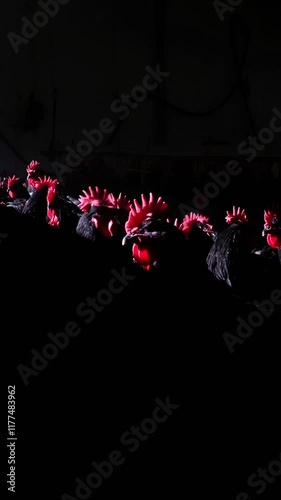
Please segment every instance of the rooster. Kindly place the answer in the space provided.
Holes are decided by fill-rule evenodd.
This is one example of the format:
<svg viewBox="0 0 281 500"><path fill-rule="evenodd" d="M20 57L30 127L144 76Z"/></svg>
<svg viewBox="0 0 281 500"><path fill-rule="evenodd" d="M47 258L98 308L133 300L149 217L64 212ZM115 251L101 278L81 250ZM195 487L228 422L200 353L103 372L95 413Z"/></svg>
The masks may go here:
<svg viewBox="0 0 281 500"><path fill-rule="evenodd" d="M175 224L183 233L188 243L187 246L189 251L190 257L193 253L193 256L200 265L200 266L205 267L206 265L206 258L209 251L216 237L216 232L215 232L212 224L210 224L210 219L206 215L192 212L186 215L185 216L180 224L177 218Z"/></svg>
<svg viewBox="0 0 281 500"><path fill-rule="evenodd" d="M32 160L26 168L27 175L26 178L26 187L30 195L35 191L34 182L40 178L43 178L46 173L40 168L40 164L37 160Z"/></svg>
<svg viewBox="0 0 281 500"><path fill-rule="evenodd" d="M51 180L50 183L47 194L47 221L49 225L58 229L65 234L74 235L76 234L76 229L81 213L81 211L77 205L68 197L64 193L62 187L58 181Z"/></svg>
<svg viewBox="0 0 281 500"><path fill-rule="evenodd" d="M26 202L29 198L29 193L27 189L24 185L19 178L14 175L12 177L8 177L7 182L7 190L10 201L7 202L7 206L15 209L20 212L22 212Z"/></svg>
<svg viewBox="0 0 281 500"><path fill-rule="evenodd" d="M255 252L258 242L258 233L255 225L249 222L246 211L234 206L232 212L227 211L225 221L229 226L218 234L207 256L207 265L210 272L219 280L225 283L237 295L251 300L260 296L264 296L266 290L270 287L271 273L268 267L268 260L261 255Z"/></svg>
<svg viewBox="0 0 281 500"><path fill-rule="evenodd" d="M125 233L125 221L127 220L129 211L129 202L126 196L121 193L118 197L108 191L97 186L95 187L89 186L87 190L83 190L79 198L77 207L80 211L80 215L78 215L78 221L75 232L77 237L81 241L80 246L84 248L85 255L89 255L90 260L95 256L96 261L106 261L110 269L118 267L128 261L128 251L122 247L121 243ZM89 272L89 266L85 257L85 277Z"/></svg>
<svg viewBox="0 0 281 500"><path fill-rule="evenodd" d="M267 211L264 211L264 221L263 236L266 236L268 246L272 249L274 253L277 252L279 259L281 265L281 211L278 206L274 206L273 208Z"/></svg>
<svg viewBox="0 0 281 500"><path fill-rule="evenodd" d="M30 185L33 189L32 193L29 198L26 202L23 208L22 213L34 219L39 222L45 223L47 222L51 225L58 225L58 219L57 215L54 210L50 209L49 205L55 194L58 182L56 179L52 179L49 177L45 176L42 178L30 179Z"/></svg>
<svg viewBox="0 0 281 500"><path fill-rule="evenodd" d="M186 337L181 328L171 330L169 326L175 324L175 318L183 311L190 309L194 314L199 313L198 329L201 329L201 305L198 299L198 287L200 292L204 287L204 283L196 273L196 261L190 260L189 245L186 233L180 229L187 230L186 224L180 228L180 224L171 222L168 203L161 196L157 197L151 191L149 196L142 193L139 201L135 199L131 206L129 216L125 225L126 235L123 240L123 245L127 246L131 252L129 270L136 278L128 289L126 300L127 305L126 310L130 312L132 318L137 317L138 321L134 325L134 330L139 337L150 343L169 350L172 356L178 356L178 345ZM171 336L173 336L176 351L172 355ZM140 313L145 310L145 314Z"/></svg>
<svg viewBox="0 0 281 500"><path fill-rule="evenodd" d="M169 221L168 214L169 208L167 203L160 196L157 200L152 192L147 199L143 193L141 196L141 204L136 198L131 206L128 219L125 225L126 235L123 240L123 245L130 244L132 249L132 253L133 261L145 271L150 271L162 267L172 266L176 264L180 258L179 251L183 251L185 238L183 232Z"/></svg>
<svg viewBox="0 0 281 500"><path fill-rule="evenodd" d="M83 195L79 195L79 202L78 206L82 213L76 228L76 233L80 236L91 241L102 241L113 238L118 239L121 241L125 233L124 226L128 216L130 203L127 199L126 194L124 197L121 193L117 199L112 193L110 193L105 189L101 190L98 186L94 188L89 186L89 191L83 190Z"/></svg>

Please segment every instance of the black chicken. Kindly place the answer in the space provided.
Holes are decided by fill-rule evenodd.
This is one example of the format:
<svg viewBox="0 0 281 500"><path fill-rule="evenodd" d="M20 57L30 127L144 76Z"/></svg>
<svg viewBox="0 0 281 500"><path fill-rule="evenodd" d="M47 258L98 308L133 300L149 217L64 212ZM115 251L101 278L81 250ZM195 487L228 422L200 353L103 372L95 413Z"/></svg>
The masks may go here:
<svg viewBox="0 0 281 500"><path fill-rule="evenodd" d="M76 228L76 233L83 238L92 241L104 241L112 238L117 239L121 242L125 233L124 226L128 216L129 210L129 202L126 197L121 194L117 198L105 189L103 190L98 187L93 188L89 186L89 192L83 190L83 195L79 196L79 207L82 213Z"/></svg>
<svg viewBox="0 0 281 500"><path fill-rule="evenodd" d="M181 224L176 219L175 223L184 234L187 242L187 249L189 257L195 263L198 271L206 269L206 259L217 234L210 222L210 218L202 214L192 212L185 216Z"/></svg>
<svg viewBox="0 0 281 500"><path fill-rule="evenodd" d="M145 271L150 271L154 269L174 267L181 259L180 252L183 258L185 237L181 230L169 221L168 217L169 206L160 196L156 201L153 193L150 193L148 200L143 193L141 196L141 205L135 198L134 203L131 207L128 219L125 225L126 235L123 240L123 245L131 244L133 261Z"/></svg>
<svg viewBox="0 0 281 500"><path fill-rule="evenodd" d="M25 205L30 196L27 189L19 178L14 175L7 179L7 190L9 198L7 202L7 206L15 209L20 212L22 212Z"/></svg>
<svg viewBox="0 0 281 500"><path fill-rule="evenodd" d="M63 190L61 185L57 182L54 186L54 182L49 188L47 194L47 210L48 224L59 229L59 230L65 234L72 235L76 235L76 229L81 213L81 211L77 205L64 194Z"/></svg>
<svg viewBox="0 0 281 500"><path fill-rule="evenodd" d="M32 160L29 164L26 169L27 174L26 179L26 186L28 191L30 195L36 190L35 185L35 181L37 181L41 178L42 178L47 174L40 168L40 164L37 160Z"/></svg>
<svg viewBox="0 0 281 500"><path fill-rule="evenodd" d="M170 221L169 205L160 197L156 198L152 192L147 198L145 194L141 194L141 201L134 199L125 228L127 233L123 240L123 244L131 249L131 264L128 263L130 273L137 277L128 288L126 299L128 313L132 318L137 317L137 322L134 321L134 332L147 343L157 345L170 352L175 347L178 352L174 355L179 356L178 346L185 337L181 328L170 330L170 325L174 323L177 315L181 315L184 310L190 310L194 311L200 307L194 284L195 280L201 281L193 274L194 263L189 260L188 244L184 232L175 224ZM174 339L173 347L171 345L171 335ZM200 284L204 289L204 283Z"/></svg>
<svg viewBox="0 0 281 500"><path fill-rule="evenodd" d="M31 182L33 189L32 193L26 202L23 208L22 213L27 216L34 219L39 222L45 223L49 221L52 216L55 217L53 213L48 215L48 200L47 196L49 191L54 191L59 181L52 179L49 177L44 176L44 178L39 178ZM57 221L54 219L51 225L52 225Z"/></svg>
<svg viewBox="0 0 281 500"><path fill-rule="evenodd" d="M79 203L78 207L81 213L76 229L77 236L83 240L86 244L90 245L89 252L92 252L92 244L95 243L95 251L107 257L108 265L112 267L120 265L127 261L127 249L124 249L121 244L125 233L125 225L129 212L129 202L126 195L120 194L117 199L113 194L104 189L89 187L89 192L83 189L83 195L79 195Z"/></svg>
<svg viewBox="0 0 281 500"><path fill-rule="evenodd" d="M224 282L238 296L247 300L253 300L264 296L267 290L272 289L272 284L271 279L272 275L268 260L261 255L255 252L258 241L258 235L256 226L249 222L245 211L239 208L233 207L233 213L227 212L226 219L228 227L218 234L207 256L207 265L210 272L220 281Z"/></svg>
<svg viewBox="0 0 281 500"><path fill-rule="evenodd" d="M264 211L264 223L263 236L266 236L267 244L272 251L276 256L277 253L279 260L280 265L281 263L281 211L279 207L275 206L272 210Z"/></svg>

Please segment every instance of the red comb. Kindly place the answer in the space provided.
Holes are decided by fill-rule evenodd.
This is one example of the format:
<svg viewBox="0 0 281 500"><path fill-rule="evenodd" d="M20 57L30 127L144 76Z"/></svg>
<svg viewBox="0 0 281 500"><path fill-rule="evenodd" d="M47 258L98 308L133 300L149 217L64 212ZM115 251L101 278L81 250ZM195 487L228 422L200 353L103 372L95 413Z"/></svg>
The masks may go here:
<svg viewBox="0 0 281 500"><path fill-rule="evenodd" d="M275 216L274 212L270 210L266 211L264 211L264 218L265 226L270 226Z"/></svg>
<svg viewBox="0 0 281 500"><path fill-rule="evenodd" d="M79 203L78 207L84 212L88 212L92 206L100 206L102 205L111 208L115 208L115 197L105 189L103 191L98 187L93 188L90 186L88 186L89 192L83 189L84 196L80 195L79 198Z"/></svg>
<svg viewBox="0 0 281 500"><path fill-rule="evenodd" d="M244 209L242 211L240 207L236 208L237 207L233 206L233 211L232 213L227 211L227 214L225 218L226 221L228 225L240 222L244 223L248 221L246 213Z"/></svg>
<svg viewBox="0 0 281 500"><path fill-rule="evenodd" d="M12 186L18 182L19 180L19 178L14 175L12 177L8 177L7 184L7 186L8 190L12 188Z"/></svg>
<svg viewBox="0 0 281 500"><path fill-rule="evenodd" d="M124 209L125 210L130 211L131 204L129 200L127 198L125 194L124 196L121 192L116 200L115 198L115 202L116 208L120 209Z"/></svg>
<svg viewBox="0 0 281 500"><path fill-rule="evenodd" d="M58 181L57 179L53 179L50 177L44 176L43 180L40 176L39 178L32 181L31 184L34 187L39 190L45 187L56 189L57 184L58 186Z"/></svg>
<svg viewBox="0 0 281 500"><path fill-rule="evenodd" d="M264 210L264 218L265 226L270 226L272 223L274 218L279 217L281 212L281 208L279 204L275 203L274 203L270 209L268 211Z"/></svg>
<svg viewBox="0 0 281 500"><path fill-rule="evenodd" d="M131 233L135 229L139 227L141 223L149 217L160 217L166 219L167 214L168 210L168 204L163 201L162 197L159 197L157 201L155 201L153 193L150 193L149 200L146 199L144 194L141 195L142 205L135 199L133 204L131 206L128 220L125 225L126 232Z"/></svg>
<svg viewBox="0 0 281 500"><path fill-rule="evenodd" d="M212 231L213 227L213 226L209 224L209 218L206 216L197 213L191 212L190 214L185 216L182 223L178 226L181 231L186 234L190 233L190 232L194 226L199 226L197 225L201 224L206 227L206 231Z"/></svg>
<svg viewBox="0 0 281 500"><path fill-rule="evenodd" d="M35 172L38 167L39 167L40 163L38 161L32 160L30 164L27 166L26 170L29 175L34 172Z"/></svg>
<svg viewBox="0 0 281 500"><path fill-rule="evenodd" d="M39 179L35 179L30 177L28 179L28 186L32 186L31 187L35 188L35 185L38 180Z"/></svg>

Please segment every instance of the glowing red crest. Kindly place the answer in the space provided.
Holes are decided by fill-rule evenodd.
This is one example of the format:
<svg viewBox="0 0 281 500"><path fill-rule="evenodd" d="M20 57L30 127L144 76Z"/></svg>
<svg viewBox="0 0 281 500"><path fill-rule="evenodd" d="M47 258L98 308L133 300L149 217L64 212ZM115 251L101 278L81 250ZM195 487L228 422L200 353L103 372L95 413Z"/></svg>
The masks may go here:
<svg viewBox="0 0 281 500"><path fill-rule="evenodd" d="M34 160L32 160L30 164L27 166L26 170L28 175L29 175L35 172L39 166L40 164L40 163Z"/></svg>
<svg viewBox="0 0 281 500"><path fill-rule="evenodd" d="M211 231L212 231L213 227L209 222L209 218L207 216L200 214L192 212L190 214L185 216L182 223L178 226L181 231L186 234L190 233L190 232L194 226L199 226L197 225L202 224L202 229L206 231L206 232Z"/></svg>
<svg viewBox="0 0 281 500"><path fill-rule="evenodd" d="M264 218L265 226L270 226L275 218L279 218L281 214L281 205L280 207L279 203L273 203L271 207L267 212L265 209L264 214Z"/></svg>
<svg viewBox="0 0 281 500"><path fill-rule="evenodd" d="M93 188L90 186L88 186L89 192L85 190L82 191L85 196L79 195L79 203L78 207L79 207L81 211L85 212L89 211L91 207L96 206L105 206L111 208L115 208L115 199L112 193L108 193L107 189L102 190L98 187Z"/></svg>
<svg viewBox="0 0 281 500"><path fill-rule="evenodd" d="M29 177L28 182L28 186L35 188L35 185L38 180L39 179Z"/></svg>
<svg viewBox="0 0 281 500"><path fill-rule="evenodd" d="M227 211L227 214L225 218L226 221L228 225L240 222L243 223L248 222L248 219L246 213L244 209L242 211L240 207L236 208L237 207L233 206L233 211L232 213Z"/></svg>
<svg viewBox="0 0 281 500"><path fill-rule="evenodd" d="M120 209L124 209L125 210L130 211L131 204L129 200L127 198L125 194L124 196L121 192L116 200L115 198L115 204L116 208Z"/></svg>
<svg viewBox="0 0 281 500"><path fill-rule="evenodd" d="M150 193L149 200L146 199L144 194L141 195L142 204L140 206L139 202L135 199L133 204L131 205L128 220L125 225L126 232L129 233L138 228L147 218L152 217L156 217L160 218L167 219L168 205L167 203L163 201L162 197L159 197L157 201L155 201L153 193Z"/></svg>
<svg viewBox="0 0 281 500"><path fill-rule="evenodd" d="M8 190L12 188L19 180L19 178L14 175L12 177L8 177L7 184L7 186Z"/></svg>
<svg viewBox="0 0 281 500"><path fill-rule="evenodd" d="M45 188L45 187L49 188L56 189L56 186L59 184L57 179L53 179L50 177L44 176L43 180L40 176L38 179L36 179L31 181L31 185L37 189L39 190Z"/></svg>
<svg viewBox="0 0 281 500"><path fill-rule="evenodd" d="M276 215L272 210L267 210L269 211L264 211L264 218L265 226L270 226L272 224L273 220L274 219Z"/></svg>

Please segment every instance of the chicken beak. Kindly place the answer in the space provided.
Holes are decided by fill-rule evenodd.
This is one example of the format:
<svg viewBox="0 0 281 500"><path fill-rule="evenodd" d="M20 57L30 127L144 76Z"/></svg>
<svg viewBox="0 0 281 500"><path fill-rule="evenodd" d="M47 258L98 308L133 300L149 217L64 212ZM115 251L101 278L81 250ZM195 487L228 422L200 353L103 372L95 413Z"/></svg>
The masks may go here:
<svg viewBox="0 0 281 500"><path fill-rule="evenodd" d="M266 227L264 227L262 233L262 237L265 237L266 236L271 232L272 228L268 226Z"/></svg>
<svg viewBox="0 0 281 500"><path fill-rule="evenodd" d="M127 236L126 234L122 240L122 246L125 246L132 237L131 235L127 234Z"/></svg>

